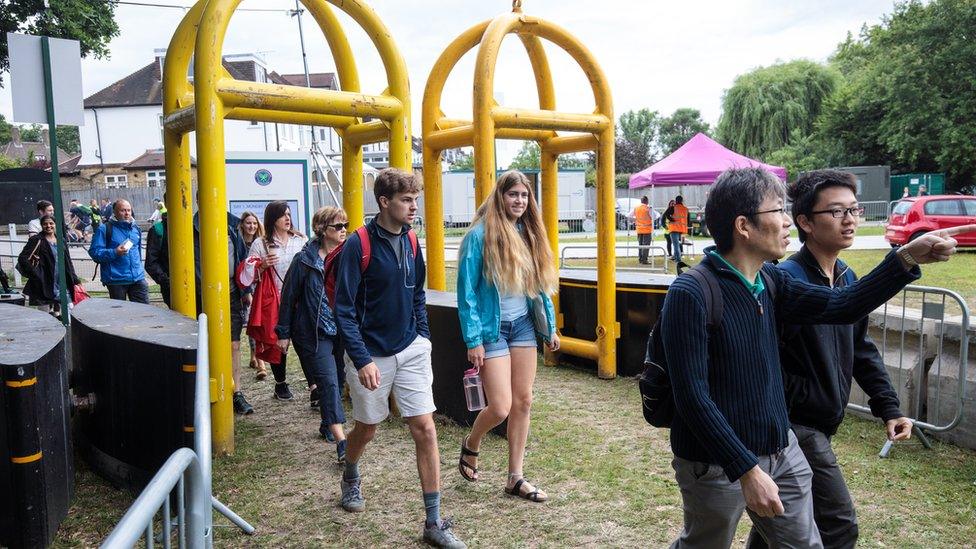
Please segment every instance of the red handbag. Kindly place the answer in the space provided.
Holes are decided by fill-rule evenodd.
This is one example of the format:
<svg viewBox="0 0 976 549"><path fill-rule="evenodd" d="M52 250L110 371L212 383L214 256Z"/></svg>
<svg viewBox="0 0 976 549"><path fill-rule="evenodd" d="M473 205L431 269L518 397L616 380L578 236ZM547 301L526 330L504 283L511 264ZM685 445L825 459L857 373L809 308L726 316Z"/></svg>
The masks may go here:
<svg viewBox="0 0 976 549"><path fill-rule="evenodd" d="M81 284L76 284L73 288L73 304L76 305L85 300L91 297L90 295Z"/></svg>

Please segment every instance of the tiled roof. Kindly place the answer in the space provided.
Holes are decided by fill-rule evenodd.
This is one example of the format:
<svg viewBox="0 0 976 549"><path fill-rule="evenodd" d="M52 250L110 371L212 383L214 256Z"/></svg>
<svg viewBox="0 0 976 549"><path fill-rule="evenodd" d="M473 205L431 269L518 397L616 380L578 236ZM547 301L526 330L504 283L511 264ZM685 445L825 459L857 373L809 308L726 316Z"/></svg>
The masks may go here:
<svg viewBox="0 0 976 549"><path fill-rule="evenodd" d="M118 81L86 98L84 102L84 108L155 105L162 105L162 88L159 58ZM255 73L257 66L254 61L225 61L222 65L234 79L252 81L257 81ZM280 84L294 84L275 72L268 72L269 81ZM330 77L334 86L335 78L331 73L321 73L313 75L313 88L320 77ZM302 75L302 85L304 85L304 75Z"/></svg>

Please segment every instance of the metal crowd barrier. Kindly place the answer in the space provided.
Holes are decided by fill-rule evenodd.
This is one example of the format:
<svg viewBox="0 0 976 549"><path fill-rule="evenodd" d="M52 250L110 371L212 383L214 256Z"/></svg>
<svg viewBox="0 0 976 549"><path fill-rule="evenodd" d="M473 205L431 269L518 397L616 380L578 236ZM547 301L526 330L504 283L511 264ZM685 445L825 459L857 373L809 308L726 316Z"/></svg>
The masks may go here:
<svg viewBox="0 0 976 549"><path fill-rule="evenodd" d="M963 419L968 362L970 314L967 302L957 293L948 289L920 286L907 286L900 295L879 309L883 316L880 325L882 336L879 348L900 401L902 413L914 421L914 432L925 448L932 448L926 433L942 433L954 429ZM867 396L857 389L848 406L850 410L870 414ZM886 441L879 454L882 458L887 457L892 447L892 441ZM889 332L892 346L889 350Z"/></svg>
<svg viewBox="0 0 976 549"><path fill-rule="evenodd" d="M180 448L170 456L101 545L102 549L131 548L144 536L146 548L152 549L158 539L166 549L171 548L172 526L170 496L175 487L177 511L176 526L178 547L210 549L213 545L213 509L216 509L248 535L255 533L255 528L212 496L212 479L209 354L206 314L200 314L199 319L194 404L194 449ZM154 528L155 515L161 511L162 534L157 538Z"/></svg>
<svg viewBox="0 0 976 549"><path fill-rule="evenodd" d="M642 272L651 271L668 272L670 259L665 248L657 245L635 245L621 244L615 246L615 257L638 257L638 254L631 254L632 249L638 251L647 248L649 264L635 267L618 267L616 271L623 271ZM596 250L598 246L594 245L568 245L561 248L559 264L560 269L593 269L595 266L573 266L568 264L568 260L575 259L595 259L595 257L568 257L567 250ZM661 267L657 266L657 258L661 258ZM624 255L618 254L622 249Z"/></svg>

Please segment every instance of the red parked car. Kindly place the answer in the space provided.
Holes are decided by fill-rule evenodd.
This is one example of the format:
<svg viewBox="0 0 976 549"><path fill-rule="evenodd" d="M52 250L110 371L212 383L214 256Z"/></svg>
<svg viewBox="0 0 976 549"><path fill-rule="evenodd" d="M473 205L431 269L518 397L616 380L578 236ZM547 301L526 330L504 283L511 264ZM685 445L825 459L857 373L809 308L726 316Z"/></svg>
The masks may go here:
<svg viewBox="0 0 976 549"><path fill-rule="evenodd" d="M927 232L967 224L976 223L976 197L959 195L937 195L905 198L894 204L885 233L885 238L893 246L904 244ZM960 246L976 246L976 231L955 236Z"/></svg>

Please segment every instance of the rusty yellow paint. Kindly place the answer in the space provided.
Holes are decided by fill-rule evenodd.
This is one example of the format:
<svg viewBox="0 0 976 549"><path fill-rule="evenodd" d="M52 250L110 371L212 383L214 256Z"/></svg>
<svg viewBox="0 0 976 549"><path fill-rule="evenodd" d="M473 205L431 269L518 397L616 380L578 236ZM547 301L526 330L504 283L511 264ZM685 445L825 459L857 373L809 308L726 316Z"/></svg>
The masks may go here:
<svg viewBox="0 0 976 549"><path fill-rule="evenodd" d="M227 27L241 0L198 0L186 14L171 39L164 66L164 140L167 176L167 207L173 308L186 316L196 317L192 216L193 203L188 132L195 131L199 196L202 302L209 319L213 448L220 455L234 452L229 317L229 267L225 259L227 242L224 119L238 119L334 127L343 137L343 203L353 229L363 221L362 144L390 140L390 165L407 171L412 167L409 82L405 63L389 32L375 12L361 0L301 0L326 38L336 64L341 90L325 90L236 80L222 67L222 47ZM362 94L356 64L350 44L333 8L341 10L363 29L378 52L387 77L387 89L379 95ZM194 59L192 84L189 77L190 57Z"/></svg>
<svg viewBox="0 0 976 549"><path fill-rule="evenodd" d="M482 204L491 191L496 178L495 139L524 139L537 141L541 149L541 190L544 220L554 258L558 256L557 161L560 154L595 150L597 157L597 188L598 294L596 342L564 337L561 352L597 360L600 378L616 377L616 342L620 329L615 320L614 207L614 118L611 95L606 77L590 51L566 30L553 23L523 14L520 1L515 1L511 12L470 27L449 44L434 64L426 84L422 108L422 123L427 241L428 283L432 289L444 290L446 286L444 247L442 182L440 160L443 150L463 146L474 146L475 206ZM502 107L495 101L493 91L494 77L500 45L509 33L519 37L531 62L539 101L538 109ZM590 83L595 102L594 113L565 113L557 111L552 77L542 40L547 40L563 50L576 62ZM440 107L445 82L462 56L477 46L473 90L473 112L471 120L447 118ZM554 300L560 326L562 317L557 296ZM547 354L546 363L554 363L553 357ZM559 135L560 130L572 135Z"/></svg>

